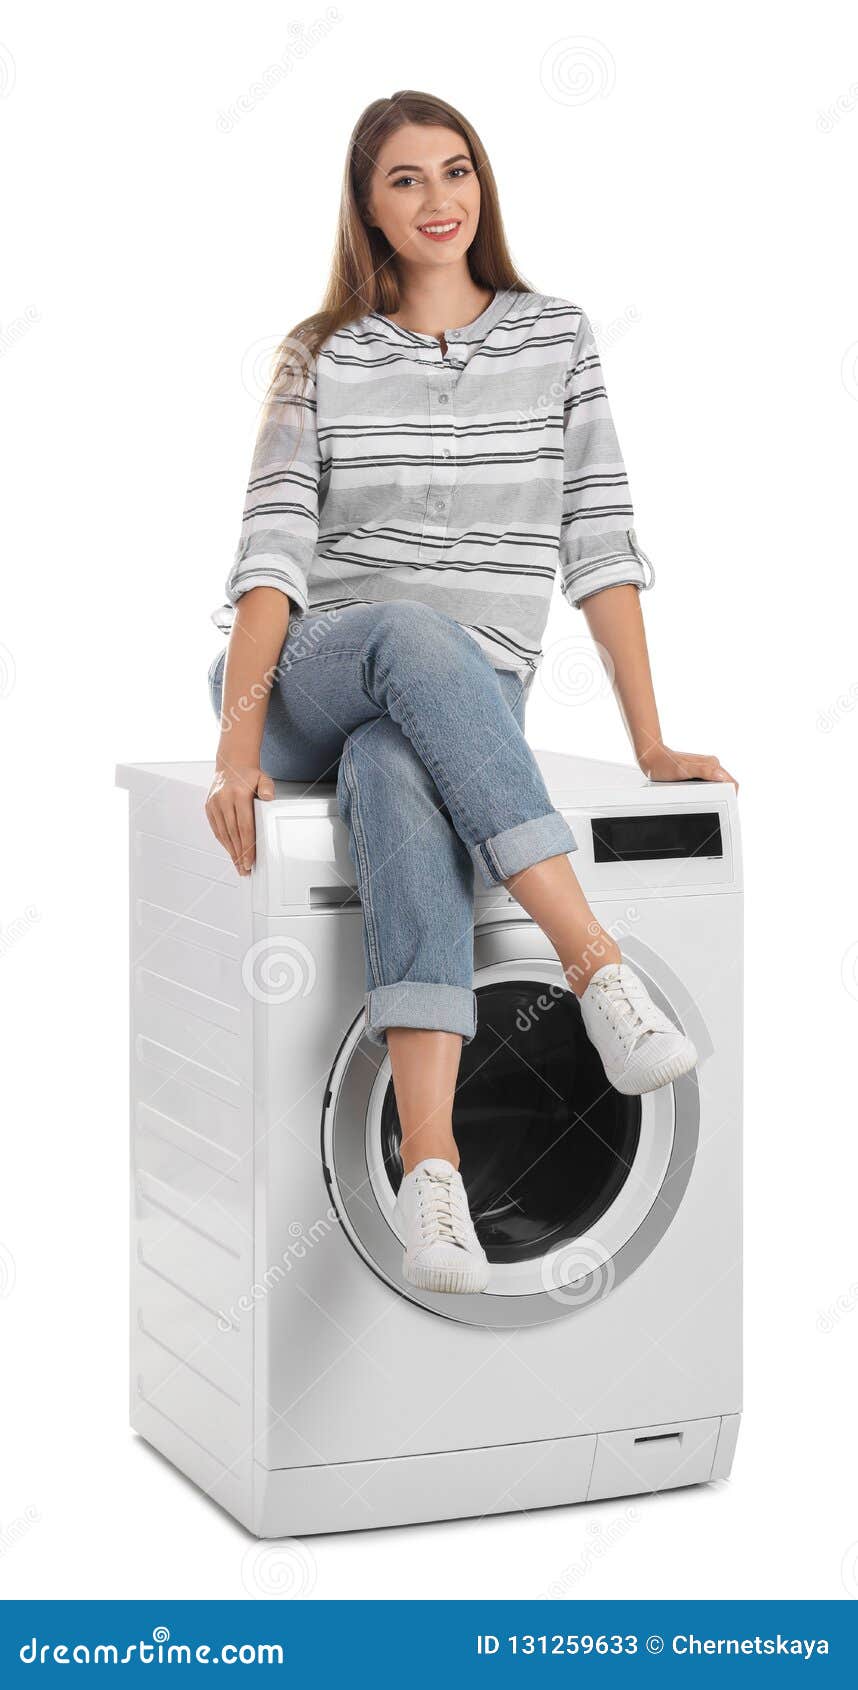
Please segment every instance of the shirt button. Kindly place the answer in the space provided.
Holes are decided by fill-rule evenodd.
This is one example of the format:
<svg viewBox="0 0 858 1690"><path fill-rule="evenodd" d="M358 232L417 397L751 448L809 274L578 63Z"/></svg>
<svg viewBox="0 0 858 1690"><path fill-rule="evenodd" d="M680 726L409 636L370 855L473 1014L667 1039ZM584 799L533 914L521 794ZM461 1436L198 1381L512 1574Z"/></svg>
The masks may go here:
<svg viewBox="0 0 858 1690"><path fill-rule="evenodd" d="M446 508L445 500L436 499L434 503L433 508L435 514L443 514Z"/></svg>
<svg viewBox="0 0 858 1690"><path fill-rule="evenodd" d="M438 405L447 405L449 402L449 396L445 393L443 393L438 396Z"/></svg>

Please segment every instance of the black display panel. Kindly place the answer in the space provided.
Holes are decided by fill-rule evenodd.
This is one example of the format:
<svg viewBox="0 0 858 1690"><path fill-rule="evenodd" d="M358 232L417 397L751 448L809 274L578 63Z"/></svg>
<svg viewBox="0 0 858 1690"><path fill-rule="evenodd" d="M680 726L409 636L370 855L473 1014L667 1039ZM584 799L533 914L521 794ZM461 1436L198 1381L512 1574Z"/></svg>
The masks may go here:
<svg viewBox="0 0 858 1690"><path fill-rule="evenodd" d="M673 813L602 817L592 817L594 860L599 863L666 859L719 858L724 855L719 813L715 812L692 813L680 811Z"/></svg>

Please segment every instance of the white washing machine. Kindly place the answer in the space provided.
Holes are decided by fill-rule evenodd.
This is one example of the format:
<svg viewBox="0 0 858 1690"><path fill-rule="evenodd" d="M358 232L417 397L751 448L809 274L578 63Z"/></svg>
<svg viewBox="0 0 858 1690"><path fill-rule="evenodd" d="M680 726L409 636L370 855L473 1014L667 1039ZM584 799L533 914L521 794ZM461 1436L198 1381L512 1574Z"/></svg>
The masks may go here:
<svg viewBox="0 0 858 1690"><path fill-rule="evenodd" d="M740 1421L742 912L740 834L732 784L651 784L633 767L537 752L553 802L568 817L579 847L572 862L594 909L661 1005L693 1039L701 1060L692 1075L638 1100L610 1089L550 944L502 888L476 887L474 973L480 1025L463 1055L454 1123L473 1215L492 1266L486 1293L451 1297L417 1290L404 1280L392 1209L399 1178L398 1125L387 1052L366 1038L360 904L333 787L279 785L275 801L257 804L258 864L241 881L211 835L202 809L212 770L208 763L120 766L117 780L131 792L132 1144L132 1426L258 1537L301 1535L550 1506L705 1482L729 1474Z"/></svg>

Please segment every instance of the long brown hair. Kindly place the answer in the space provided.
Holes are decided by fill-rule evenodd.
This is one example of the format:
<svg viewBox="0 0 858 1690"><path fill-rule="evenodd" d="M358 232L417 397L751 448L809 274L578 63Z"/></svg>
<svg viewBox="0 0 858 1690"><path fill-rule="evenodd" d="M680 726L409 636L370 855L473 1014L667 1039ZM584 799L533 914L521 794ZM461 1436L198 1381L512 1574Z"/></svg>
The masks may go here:
<svg viewBox="0 0 858 1690"><path fill-rule="evenodd" d="M460 112L440 98L409 89L369 103L356 122L348 146L331 272L320 310L296 324L277 349L273 376L266 398L266 406L292 396L304 383L324 341L337 330L374 309L391 316L400 306L400 294L392 248L381 230L366 223L371 177L381 145L404 124L436 125L455 131L465 143L480 181L481 199L477 232L467 254L470 273L477 286L529 292L529 284L518 274L509 252L501 216L496 183L485 148L476 131Z"/></svg>

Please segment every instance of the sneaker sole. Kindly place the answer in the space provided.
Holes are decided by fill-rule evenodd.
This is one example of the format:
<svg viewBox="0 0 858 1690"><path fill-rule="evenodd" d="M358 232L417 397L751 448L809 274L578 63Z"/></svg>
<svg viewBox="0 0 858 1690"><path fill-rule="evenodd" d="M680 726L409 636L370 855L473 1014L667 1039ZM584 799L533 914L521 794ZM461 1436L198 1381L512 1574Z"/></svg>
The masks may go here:
<svg viewBox="0 0 858 1690"><path fill-rule="evenodd" d="M472 1269L432 1269L416 1266L411 1268L404 1259L403 1271L409 1282L419 1288L442 1293L464 1294L484 1291L488 1282L488 1270Z"/></svg>
<svg viewBox="0 0 858 1690"><path fill-rule="evenodd" d="M675 1056L651 1067L635 1077L631 1082L622 1074L612 1077L606 1068L606 1074L613 1087L623 1095L642 1095L658 1089L689 1072L696 1066L698 1059L696 1050L691 1045L686 1049L680 1050Z"/></svg>

